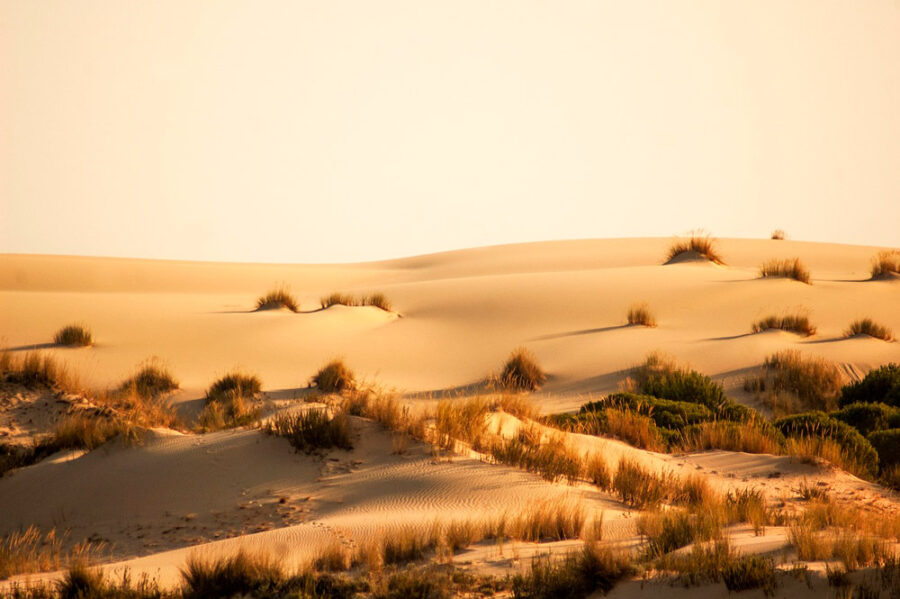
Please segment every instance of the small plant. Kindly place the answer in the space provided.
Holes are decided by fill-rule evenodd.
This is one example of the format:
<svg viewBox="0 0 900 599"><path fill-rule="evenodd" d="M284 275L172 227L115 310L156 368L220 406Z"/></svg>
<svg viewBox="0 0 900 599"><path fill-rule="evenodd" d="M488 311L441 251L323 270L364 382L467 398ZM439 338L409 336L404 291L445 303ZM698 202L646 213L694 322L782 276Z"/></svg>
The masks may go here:
<svg viewBox="0 0 900 599"><path fill-rule="evenodd" d="M726 587L731 593L761 588L766 596L774 596L778 581L776 575L777 570L773 559L759 555L750 555L733 559L722 569L722 577Z"/></svg>
<svg viewBox="0 0 900 599"><path fill-rule="evenodd" d="M643 363L632 369L628 383L636 388L638 392L658 398L702 404L714 411L718 410L729 403L721 384L696 371L679 367L670 359L656 353L651 353Z"/></svg>
<svg viewBox="0 0 900 599"><path fill-rule="evenodd" d="M805 357L797 350L785 350L771 355L764 360L760 373L744 380L744 389L749 392L763 394L763 403L777 413L786 414L809 409L830 410L835 409L845 376L836 364L820 358Z"/></svg>
<svg viewBox="0 0 900 599"><path fill-rule="evenodd" d="M781 277L793 279L807 284L811 284L810 273L797 257L792 259L776 259L770 260L762 264L759 270L760 277L764 278L771 277Z"/></svg>
<svg viewBox="0 0 900 599"><path fill-rule="evenodd" d="M888 278L900 274L900 251L896 250L880 251L872 260L871 271L871 275L872 279Z"/></svg>
<svg viewBox="0 0 900 599"><path fill-rule="evenodd" d="M346 390L352 390L355 386L355 378L353 372L346 366L342 360L336 359L330 362L323 367L312 377L311 382L321 391L325 393L340 393Z"/></svg>
<svg viewBox="0 0 900 599"><path fill-rule="evenodd" d="M235 371L217 380L207 391L205 399L207 405L200 417L200 426L207 430L215 430L246 425L253 421L259 413L249 405L257 398L261 390L261 382L258 377Z"/></svg>
<svg viewBox="0 0 900 599"><path fill-rule="evenodd" d="M693 254L703 258L716 264L724 264L724 262L718 253L715 248L716 242L710 235L701 233L696 231L691 233L690 238L685 240L677 240L673 242L668 251L666 258L666 264L671 263L684 256Z"/></svg>
<svg viewBox="0 0 900 599"><path fill-rule="evenodd" d="M844 333L844 337L853 337L859 335L865 335L886 341L894 341L893 333L890 329L873 321L871 318L862 318L852 322Z"/></svg>
<svg viewBox="0 0 900 599"><path fill-rule="evenodd" d="M362 305L376 307L388 312L392 311L392 306L390 302L384 294L379 292L364 297L362 301Z"/></svg>
<svg viewBox="0 0 900 599"><path fill-rule="evenodd" d="M122 383L119 388L119 392L131 392L145 399L155 398L179 388L179 384L167 369L158 364L149 363L140 369L131 377Z"/></svg>
<svg viewBox="0 0 900 599"><path fill-rule="evenodd" d="M500 384L506 389L513 391L535 391L546 381L546 375L537 362L533 354L524 348L520 348L513 351L504 366L499 378Z"/></svg>
<svg viewBox="0 0 900 599"><path fill-rule="evenodd" d="M287 415L277 415L264 429L266 433L281 437L286 438L297 451L307 453L334 448L349 450L353 448L349 423L347 418L343 413L339 413L330 418L325 410L309 409L299 414Z"/></svg>
<svg viewBox="0 0 900 599"><path fill-rule="evenodd" d="M644 508L656 506L670 496L677 484L671 473L660 475L652 473L634 461L624 458L620 461L612 483L613 490L623 503L629 506L637 508Z"/></svg>
<svg viewBox="0 0 900 599"><path fill-rule="evenodd" d="M0 537L0 581L17 574L49 571L60 568L70 563L77 563L98 553L99 547L89 542L80 542L67 552L64 548L65 534L58 534L55 529L43 534L36 526L32 525L25 529L9 533Z"/></svg>
<svg viewBox="0 0 900 599"><path fill-rule="evenodd" d="M640 304L635 304L629 309L627 317L628 323L630 325L639 325L649 327L656 327L657 323L648 306L645 302Z"/></svg>
<svg viewBox="0 0 900 599"><path fill-rule="evenodd" d="M792 332L808 336L814 335L817 329L810 321L807 315L801 314L794 314L780 317L774 316L769 316L759 320L752 325L752 333L758 333L773 329L778 329Z"/></svg>
<svg viewBox="0 0 900 599"><path fill-rule="evenodd" d="M349 294L339 293L336 292L320 298L320 305L322 309L326 309L331 306L336 305L342 305L350 307L363 306L371 306L376 307L388 312L392 311L392 306L390 302L384 294L379 292L357 298Z"/></svg>
<svg viewBox="0 0 900 599"><path fill-rule="evenodd" d="M471 398L466 400L443 400L438 403L435 413L434 435L436 444L443 449L453 451L457 441L467 443L476 449L481 449L482 439L487 431L487 417L490 407L486 401L480 398Z"/></svg>
<svg viewBox="0 0 900 599"><path fill-rule="evenodd" d="M515 575L512 581L514 597L538 599L577 598L590 596L597 591L608 593L621 580L634 573L635 569L627 552L599 545L595 543L586 542L582 550L568 555L563 560L554 560L547 557L534 558L529 573Z"/></svg>
<svg viewBox="0 0 900 599"><path fill-rule="evenodd" d="M284 286L270 291L257 299L256 311L259 311L285 308L293 312L299 312L299 305L294 296Z"/></svg>
<svg viewBox="0 0 900 599"><path fill-rule="evenodd" d="M775 229L777 230L774 230L771 236L772 241L773 240L784 240L786 236L784 230L780 229Z"/></svg>
<svg viewBox="0 0 900 599"><path fill-rule="evenodd" d="M54 342L59 345L74 347L86 347L92 345L92 335L89 329L81 325L73 324L60 329L54 336Z"/></svg>

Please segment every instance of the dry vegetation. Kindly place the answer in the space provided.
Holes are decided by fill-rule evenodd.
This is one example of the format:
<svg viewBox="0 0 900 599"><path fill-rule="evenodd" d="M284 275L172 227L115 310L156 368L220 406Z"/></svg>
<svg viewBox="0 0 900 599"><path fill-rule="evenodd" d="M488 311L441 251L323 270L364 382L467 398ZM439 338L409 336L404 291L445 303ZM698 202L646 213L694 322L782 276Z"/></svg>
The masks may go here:
<svg viewBox="0 0 900 599"><path fill-rule="evenodd" d="M342 293L333 293L320 299L320 305L322 309L326 309L331 306L336 305L341 305L353 307L358 306L373 306L389 312L393 310L390 302L383 293L375 293L358 297Z"/></svg>
<svg viewBox="0 0 900 599"><path fill-rule="evenodd" d="M789 414L804 410L832 410L836 408L844 380L844 376L838 366L822 358L805 357L797 350L783 350L766 358L759 373L744 380L744 389L759 395L765 405L777 415Z"/></svg>
<svg viewBox="0 0 900 599"><path fill-rule="evenodd" d="M799 258L793 258L791 259L774 259L766 261L760 266L759 273L760 278L777 277L788 278L811 285L810 274L808 270L802 263Z"/></svg>
<svg viewBox="0 0 900 599"><path fill-rule="evenodd" d="M71 347L86 347L92 345L93 340L91 332L87 327L79 324L72 324L61 329L54 335L54 342L59 345Z"/></svg>
<svg viewBox="0 0 900 599"><path fill-rule="evenodd" d="M0 374L6 382L31 387L42 385L66 393L78 393L82 391L82 386L78 377L65 365L60 363L51 355L31 350L19 358L8 352L0 353Z"/></svg>
<svg viewBox="0 0 900 599"><path fill-rule="evenodd" d="M254 375L250 375L239 371L235 371L224 376L213 383L206 392L205 401L205 407L199 418L199 425L203 432L248 425L259 416L259 409L253 405L261 392L262 386L260 379Z"/></svg>
<svg viewBox="0 0 900 599"><path fill-rule="evenodd" d="M498 378L499 385L510 391L535 391L546 381L546 375L531 352L524 348L518 348L511 353Z"/></svg>
<svg viewBox="0 0 900 599"><path fill-rule="evenodd" d="M702 234L698 232L692 232L689 239L674 241L667 252L666 263L670 263L682 256L689 253L693 253L716 264L725 264L715 247L717 241L708 234Z"/></svg>
<svg viewBox="0 0 900 599"><path fill-rule="evenodd" d="M817 330L815 326L811 323L808 316L804 314L790 314L779 317L773 315L761 319L755 322L752 326L752 332L757 333L773 329L778 329L801 334L807 336L811 336L815 334Z"/></svg>
<svg viewBox="0 0 900 599"><path fill-rule="evenodd" d="M893 341L894 337L891 329L877 323L870 318L862 318L852 322L844 333L845 337L853 337L859 335L865 335L886 341Z"/></svg>
<svg viewBox="0 0 900 599"><path fill-rule="evenodd" d="M354 373L339 358L331 361L320 369L311 379L311 384L315 385L317 389L325 393L340 393L346 391L353 390L356 385Z"/></svg>
<svg viewBox="0 0 900 599"><path fill-rule="evenodd" d="M894 276L900 274L900 251L896 250L880 251L876 256L872 258L871 271L870 269L872 279L879 279Z"/></svg>
<svg viewBox="0 0 900 599"><path fill-rule="evenodd" d="M278 309L287 309L293 312L299 312L299 305L295 297L291 294L287 288L281 287L270 291L257 299L256 311Z"/></svg>
<svg viewBox="0 0 900 599"><path fill-rule="evenodd" d="M277 416L262 429L268 434L286 438L297 451L307 453L334 448L349 450L353 448L350 425L346 414L339 412L331 416L324 410L318 409L309 409L297 414L282 414Z"/></svg>
<svg viewBox="0 0 900 599"><path fill-rule="evenodd" d="M781 229L775 229L771 235L771 239L774 240L784 240L786 236L785 231Z"/></svg>
<svg viewBox="0 0 900 599"><path fill-rule="evenodd" d="M65 549L66 535L58 533L55 529L43 534L36 526L30 526L24 530L11 533L0 538L0 580L22 573L42 572L62 568L72 563L98 555L100 547L87 541L76 544L72 549Z"/></svg>
<svg viewBox="0 0 900 599"><path fill-rule="evenodd" d="M627 320L629 325L639 325L649 327L656 327L657 323L655 317L650 311L648 305L645 303L633 304L627 313Z"/></svg>

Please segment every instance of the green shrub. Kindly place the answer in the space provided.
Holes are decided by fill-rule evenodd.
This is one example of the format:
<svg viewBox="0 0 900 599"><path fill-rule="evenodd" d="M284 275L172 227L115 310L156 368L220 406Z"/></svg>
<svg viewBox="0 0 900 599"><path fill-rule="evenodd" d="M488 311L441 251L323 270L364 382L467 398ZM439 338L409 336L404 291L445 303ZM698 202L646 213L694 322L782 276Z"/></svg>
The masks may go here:
<svg viewBox="0 0 900 599"><path fill-rule="evenodd" d="M856 402L882 403L900 408L900 364L890 363L872 370L860 381L847 385L842 389L840 403L841 407Z"/></svg>
<svg viewBox="0 0 900 599"><path fill-rule="evenodd" d="M340 393L346 390L351 390L355 388L355 377L352 371L346 366L342 360L332 360L318 371L313 377L311 381L321 391L328 393Z"/></svg>
<svg viewBox="0 0 900 599"><path fill-rule="evenodd" d="M868 436L868 440L878 453L882 470L886 470L898 465L900 465L900 428L895 428L874 432Z"/></svg>
<svg viewBox="0 0 900 599"><path fill-rule="evenodd" d="M59 345L74 347L84 347L92 345L92 335L89 329L81 325L70 325L63 328L56 333L54 337L54 342Z"/></svg>
<svg viewBox="0 0 900 599"><path fill-rule="evenodd" d="M651 417L659 427L671 429L679 429L687 425L714 419L714 413L703 404L659 398L648 395L642 395L631 393L615 393L610 395L604 400L585 403L579 410L579 415L613 408L633 411L639 414Z"/></svg>
<svg viewBox="0 0 900 599"><path fill-rule="evenodd" d="M644 363L633 369L631 374L639 392L659 398L685 402L700 403L715 411L728 402L723 386L697 371L678 367L655 354L651 354Z"/></svg>
<svg viewBox="0 0 900 599"><path fill-rule="evenodd" d="M513 351L504 366L499 379L501 385L505 388L512 391L533 391L539 388L546 380L546 375L537 362L533 354L524 348L520 348Z"/></svg>
<svg viewBox="0 0 900 599"><path fill-rule="evenodd" d="M842 421L857 429L862 435L866 436L874 432L890 428L895 428L895 424L900 422L900 408L881 403L870 403L857 402L843 406L839 411L831 413L832 417Z"/></svg>
<svg viewBox="0 0 900 599"><path fill-rule="evenodd" d="M308 453L318 450L324 450L336 447L345 450L349 450L353 448L349 423L347 418L343 413L339 413L330 419L325 410L310 409L298 414L277 415L264 429L266 433L286 438L297 451Z"/></svg>
<svg viewBox="0 0 900 599"><path fill-rule="evenodd" d="M814 411L794 415L777 420L775 425L786 437L820 439L830 439L837 443L866 471L873 475L877 470L878 455L870 442L858 432L855 428L820 411Z"/></svg>

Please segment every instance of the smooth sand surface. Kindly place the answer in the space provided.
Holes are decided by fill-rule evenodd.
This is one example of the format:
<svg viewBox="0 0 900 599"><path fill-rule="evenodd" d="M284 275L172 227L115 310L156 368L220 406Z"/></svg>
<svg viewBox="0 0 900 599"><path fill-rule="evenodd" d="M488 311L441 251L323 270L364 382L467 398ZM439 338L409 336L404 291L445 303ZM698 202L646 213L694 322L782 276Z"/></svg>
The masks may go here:
<svg viewBox="0 0 900 599"><path fill-rule="evenodd" d="M328 359L341 356L362 379L399 390L410 401L474 393L517 345L529 347L550 375L547 385L532 397L543 412L574 409L591 396L616 390L628 369L658 349L721 381L738 400L742 378L774 350L793 349L839 362L850 380L883 363L900 360L900 344L868 338L843 339L843 330L855 317L869 316L900 333L900 282L867 280L870 259L880 248L768 240L720 240L725 266L693 261L662 265L669 239L621 239L538 243L467 250L390 261L348 265L213 264L96 258L0 255L0 346L17 355L35 348L54 354L81 377L86 388L115 387L148 357L162 360L182 383L176 401L195 406L211 382L235 366L260 375L268 398L287 404L305 393L309 377ZM634 514L611 497L587 485L552 484L521 470L485 463L474 454L436 460L429 447L414 442L402 456L392 452L392 435L370 420L354 419L356 446L351 452L333 451L323 458L293 453L287 442L249 429L198 435L159 431L135 448L114 442L87 454L60 455L0 479L0 534L31 524L70 529L73 540L90 537L111 545L113 568L128 567L174 584L187 555L227 553L239 546L267 549L298 565L332 542L352 547L404 525L514 513L540 500L572 500L585 504L592 515L603 512L607 538L634 538ZM898 507L894 496L847 473L783 457L716 451L687 455L654 454L608 439L573 434L572 442L583 454L600 453L612 464L625 455L657 470L703 475L721 490L753 485L773 500L792 496L801 481L818 481L837 497L890 511ZM754 319L795 309L807 310L819 331L811 338L778 331L749 334ZM782 279L758 279L757 269L765 259L799 257L812 272L813 285ZM358 294L384 292L394 305L393 313L370 307L318 307L318 297L337 291ZM490 546L467 550L490 572L522 566L532 549L523 544L515 559ZM283 283L298 297L302 311L254 311L256 297ZM95 345L80 350L53 347L53 332L74 321L93 330ZM626 312L633 302L647 302L659 322L656 328L626 326ZM783 531L762 542L752 534L737 544L767 552L784 545ZM512 416L496 415L490 425L511 435L519 424ZM39 411L47 397L20 398L9 405Z"/></svg>

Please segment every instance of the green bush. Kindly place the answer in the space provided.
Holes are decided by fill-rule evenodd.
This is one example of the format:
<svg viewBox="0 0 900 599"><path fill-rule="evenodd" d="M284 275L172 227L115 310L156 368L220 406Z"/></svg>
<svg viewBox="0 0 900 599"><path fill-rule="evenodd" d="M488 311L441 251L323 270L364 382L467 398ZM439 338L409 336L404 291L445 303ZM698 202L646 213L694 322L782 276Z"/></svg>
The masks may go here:
<svg viewBox="0 0 900 599"><path fill-rule="evenodd" d="M708 377L696 371L687 369L661 368L649 369L644 375L638 377L640 392L659 398L683 402L699 403L713 410L717 410L728 401L722 386Z"/></svg>
<svg viewBox="0 0 900 599"><path fill-rule="evenodd" d="M860 381L847 385L843 387L840 402L841 407L857 402L878 403L883 403L900 408L900 364L894 363L889 363L871 371Z"/></svg>
<svg viewBox="0 0 900 599"><path fill-rule="evenodd" d="M788 437L800 438L804 437L815 438L828 438L839 444L843 448L864 468L871 473L877 472L878 455L871 443L854 428L848 424L819 411L813 411L790 416L778 420L774 423L776 428L783 434Z"/></svg>
<svg viewBox="0 0 900 599"><path fill-rule="evenodd" d="M831 414L832 417L842 421L857 429L862 434L866 436L874 432L896 427L895 423L900 419L900 409L881 403L871 403L857 402L845 406L839 410Z"/></svg>
<svg viewBox="0 0 900 599"><path fill-rule="evenodd" d="M886 470L892 467L900 464L900 428L895 428L874 432L868 436L868 440L878 453L882 470Z"/></svg>
<svg viewBox="0 0 900 599"><path fill-rule="evenodd" d="M640 395L632 393L616 393L608 396L605 400L590 402L582 406L579 411L580 414L614 408L633 411L645 416L649 416L661 427L671 429L681 428L687 424L692 424L709 420L714 417L713 412L703 404L659 398L648 395Z"/></svg>

